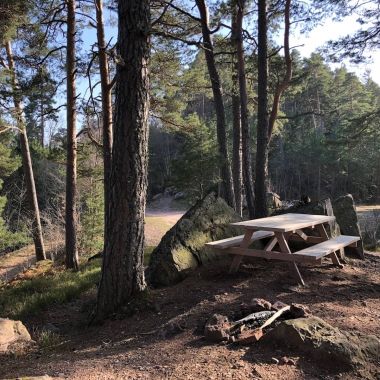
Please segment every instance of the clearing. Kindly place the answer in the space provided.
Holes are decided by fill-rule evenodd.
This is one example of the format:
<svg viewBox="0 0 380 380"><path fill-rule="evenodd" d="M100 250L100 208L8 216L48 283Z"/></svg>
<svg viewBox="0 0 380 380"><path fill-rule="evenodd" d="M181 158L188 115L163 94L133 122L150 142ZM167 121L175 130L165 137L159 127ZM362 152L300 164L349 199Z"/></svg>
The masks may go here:
<svg viewBox="0 0 380 380"><path fill-rule="evenodd" d="M343 329L377 335L380 328L380 253L368 253L365 261L353 260L341 270L329 265L303 267L303 273L308 286L303 288L292 286L286 266L279 262L269 262L259 259L243 267L239 273L233 276L227 274L228 265L222 261L212 268L204 267L176 286L150 291L146 301L133 306L135 313L129 317L129 310L100 326L87 327L88 314L95 302L96 292L95 286L83 293L80 297L64 304L51 305L39 314L23 319L36 340L41 329L53 326L57 331L44 348L22 355L0 357L1 378L9 378L19 376L47 374L51 376L70 379L290 379L348 379L373 378L376 374L376 368L368 367L365 372L340 374L330 368L323 368L304 357L283 347L269 350L259 343L246 347L222 344L213 346L203 339L203 325L214 312L231 315L240 311L241 304L255 297L261 297L272 301L279 300L286 303L296 302L306 304L313 313L335 326ZM296 365L278 365L273 362L273 357L278 359L287 355L295 360Z"/></svg>
<svg viewBox="0 0 380 380"><path fill-rule="evenodd" d="M237 275L228 275L229 264L222 260L211 267L202 267L181 283L174 286L150 291L143 300L126 308L123 314L118 315L101 326L86 326L96 298L96 287L83 280L83 292L68 301L51 304L40 311L22 319L34 337L41 345L41 331L45 328L54 329L39 348L16 356L0 356L0 378L7 378L47 374L53 377L72 379L266 379L373 379L380 374L374 365L355 373L339 373L334 368L324 367L295 352L282 347L268 349L259 342L246 347L227 344L208 344L203 337L203 329L206 321L213 314L238 315L241 311L241 305L257 297L272 301L279 300L288 304L295 302L307 305L313 313L335 326L350 331L378 335L380 330L380 253L366 253L366 260L349 260L342 270L326 263L322 266L303 265L301 270L308 286L304 287L293 286L285 263L267 261L260 259L245 263ZM164 216L153 213L147 216L148 241L154 245L181 214ZM38 269L27 270L20 278L42 277L55 289L59 288L57 281L48 279L53 269ZM294 358L295 365L276 365L273 358L279 359L283 356ZM92 271L101 265L98 261L90 265ZM65 286L69 286L71 279L67 279ZM15 286L23 281L14 281Z"/></svg>

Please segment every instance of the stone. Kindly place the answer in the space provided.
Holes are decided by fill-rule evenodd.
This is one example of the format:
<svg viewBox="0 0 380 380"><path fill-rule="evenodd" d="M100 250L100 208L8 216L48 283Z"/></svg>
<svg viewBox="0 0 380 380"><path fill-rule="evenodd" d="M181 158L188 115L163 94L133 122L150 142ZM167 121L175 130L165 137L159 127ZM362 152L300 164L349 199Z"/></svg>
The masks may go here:
<svg viewBox="0 0 380 380"><path fill-rule="evenodd" d="M335 199L332 203L333 210L336 220L340 227L341 233L342 235L358 236L362 239L362 236L359 225L354 200L351 194L348 194ZM356 249L352 250L351 251L355 251L359 257L364 259L363 241L364 240L360 240ZM347 253L351 250L346 248Z"/></svg>
<svg viewBox="0 0 380 380"><path fill-rule="evenodd" d="M311 315L311 313L308 307L304 305L295 303L292 303L290 306L289 314L293 317L291 318L302 318L307 317Z"/></svg>
<svg viewBox="0 0 380 380"><path fill-rule="evenodd" d="M295 364L294 360L291 359L286 356L284 356L279 359L279 364L282 365L293 365Z"/></svg>
<svg viewBox="0 0 380 380"><path fill-rule="evenodd" d="M241 217L221 198L217 196L213 191L198 202L188 211L181 218L165 235L158 246L154 250L151 255L149 266L146 273L148 282L154 287L171 285L177 283L185 278L188 272L196 268L201 265L226 257L226 255L214 251L210 248L205 246L205 243L238 235L244 233L241 229L231 226L230 223L240 221Z"/></svg>
<svg viewBox="0 0 380 380"><path fill-rule="evenodd" d="M318 361L319 364L326 366L332 366L335 368L350 369L365 365L368 361L378 360L380 352L380 342L378 338L372 335L356 334L337 329L318 317L310 317L308 318L302 318L286 320L282 322L265 334L261 341L265 344L273 346L289 347L301 352L306 356Z"/></svg>
<svg viewBox="0 0 380 380"><path fill-rule="evenodd" d="M266 194L267 198L267 205L269 209L273 210L278 209L282 207L282 203L279 195L273 192L269 192Z"/></svg>
<svg viewBox="0 0 380 380"><path fill-rule="evenodd" d="M241 345L249 345L256 342L262 338L263 334L263 330L259 328L251 330L243 330L241 334L238 336L237 343Z"/></svg>
<svg viewBox="0 0 380 380"><path fill-rule="evenodd" d="M204 332L205 340L212 342L220 342L229 340L229 333L231 325L227 317L219 314L214 314L207 322L205 326Z"/></svg>
<svg viewBox="0 0 380 380"><path fill-rule="evenodd" d="M268 310L272 310L271 309L272 306L270 302L264 299L258 298L253 298L247 306L249 307L250 313Z"/></svg>
<svg viewBox="0 0 380 380"><path fill-rule="evenodd" d="M288 306L288 305L280 301L277 301L273 304L272 305L271 309L277 311L278 311L283 308L287 306Z"/></svg>
<svg viewBox="0 0 380 380"><path fill-rule="evenodd" d="M180 200L185 198L186 197L186 193L184 192L179 192L174 195L174 200Z"/></svg>
<svg viewBox="0 0 380 380"><path fill-rule="evenodd" d="M310 214L321 215L334 216L334 212L332 203L330 199L328 198L321 200L308 203L299 201L294 203L293 205L287 208L280 209L275 211L272 215L278 215L288 213L293 213ZM330 237L335 237L340 235L340 231L338 223L334 222L330 222L327 229L327 232Z"/></svg>
<svg viewBox="0 0 380 380"><path fill-rule="evenodd" d="M33 341L28 331L21 321L16 321L4 318L0 318L0 353L7 353L12 352L15 346L33 343Z"/></svg>

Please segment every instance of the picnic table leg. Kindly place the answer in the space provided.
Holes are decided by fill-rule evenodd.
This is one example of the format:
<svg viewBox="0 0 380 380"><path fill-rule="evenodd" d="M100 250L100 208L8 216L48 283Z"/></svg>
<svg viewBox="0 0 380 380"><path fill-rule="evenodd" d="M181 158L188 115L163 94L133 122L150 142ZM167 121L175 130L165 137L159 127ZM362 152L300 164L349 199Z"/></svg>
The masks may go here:
<svg viewBox="0 0 380 380"><path fill-rule="evenodd" d="M292 254L286 239L285 238L284 234L280 233L275 233L275 237L276 237L280 247L281 251L285 253ZM304 281L301 275L297 265L295 262L289 262L289 264L288 264L290 268L293 272L300 284L305 285Z"/></svg>
<svg viewBox="0 0 380 380"><path fill-rule="evenodd" d="M320 225L315 226L320 235L324 240L325 241L329 239L328 235L325 228L323 224L318 224ZM343 266L340 262L338 257L335 252L333 252L329 254L329 256L334 264L340 268L343 268Z"/></svg>
<svg viewBox="0 0 380 380"><path fill-rule="evenodd" d="M235 255L232 261L229 271L229 273L236 273L238 270L241 263L243 259L243 255ZM244 238L239 247L242 248L248 248L251 242L251 239L254 232L254 230L246 230Z"/></svg>

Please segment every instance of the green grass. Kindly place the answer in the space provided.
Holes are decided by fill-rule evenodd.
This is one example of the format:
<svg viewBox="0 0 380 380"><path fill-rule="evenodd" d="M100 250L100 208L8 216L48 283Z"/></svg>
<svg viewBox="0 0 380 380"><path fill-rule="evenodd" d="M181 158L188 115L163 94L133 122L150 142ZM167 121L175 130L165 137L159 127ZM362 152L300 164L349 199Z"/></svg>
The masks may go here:
<svg viewBox="0 0 380 380"><path fill-rule="evenodd" d="M79 297L84 292L94 287L100 281L101 265L101 259L95 259L81 265L79 272L57 270L53 265L51 261L40 262L35 269L31 270L28 277L10 284L0 284L0 317L7 317L13 319L23 319L26 317L35 315L49 306L63 304ZM145 266L149 263L150 256L155 247L153 246L147 246L145 250L144 259Z"/></svg>
<svg viewBox="0 0 380 380"><path fill-rule="evenodd" d="M99 281L101 268L100 260L94 260L89 263L84 264L78 272L67 271L59 272L52 270L51 265L45 264L46 268L42 269L36 276L29 279L24 279L14 284L4 285L0 288L0 316L15 319L22 319L28 316L34 315L48 306L54 304L62 304L80 296L80 294L90 289Z"/></svg>
<svg viewBox="0 0 380 380"><path fill-rule="evenodd" d="M145 247L144 258L144 264L146 267L149 263L150 259L150 257L153 251L156 247L154 246L147 246Z"/></svg>

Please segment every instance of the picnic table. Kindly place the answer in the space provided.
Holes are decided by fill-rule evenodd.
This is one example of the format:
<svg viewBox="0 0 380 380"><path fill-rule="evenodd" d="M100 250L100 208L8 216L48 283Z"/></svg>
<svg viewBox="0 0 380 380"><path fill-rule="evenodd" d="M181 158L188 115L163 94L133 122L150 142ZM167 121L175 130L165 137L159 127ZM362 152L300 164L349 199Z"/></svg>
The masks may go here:
<svg viewBox="0 0 380 380"><path fill-rule="evenodd" d="M234 223L231 225L242 227L245 231L244 235L234 237L208 243L206 245L214 249L230 254L234 256L230 269L231 273L236 272L239 268L244 256L266 258L264 259L286 261L300 284L304 285L304 281L299 270L297 263L308 263L321 264L323 256L330 258L335 265L342 267L336 252L342 250L348 246L356 247L360 237L343 235L332 238L328 236L325 225L335 221L335 217L333 216L287 213L280 215ZM304 242L311 246L300 250L292 252L288 244L289 240L296 240ZM255 241L270 238L263 249L256 249L248 247ZM311 229L318 233L309 236L306 232Z"/></svg>

